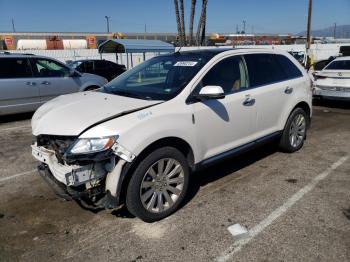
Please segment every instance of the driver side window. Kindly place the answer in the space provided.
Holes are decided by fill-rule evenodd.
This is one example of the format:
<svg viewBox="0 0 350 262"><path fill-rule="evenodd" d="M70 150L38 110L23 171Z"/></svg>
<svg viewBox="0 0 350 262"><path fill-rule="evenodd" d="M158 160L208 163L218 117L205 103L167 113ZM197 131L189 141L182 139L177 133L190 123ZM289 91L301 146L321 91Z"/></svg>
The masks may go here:
<svg viewBox="0 0 350 262"><path fill-rule="evenodd" d="M44 59L34 59L34 68L38 77L66 77L70 75L69 69L56 62L52 60Z"/></svg>
<svg viewBox="0 0 350 262"><path fill-rule="evenodd" d="M249 81L244 61L241 56L234 56L232 57L226 58L222 60L212 67L209 71L204 77L201 82L202 87L206 86L211 85L219 86L223 88L225 95L227 95L245 90L249 88Z"/></svg>

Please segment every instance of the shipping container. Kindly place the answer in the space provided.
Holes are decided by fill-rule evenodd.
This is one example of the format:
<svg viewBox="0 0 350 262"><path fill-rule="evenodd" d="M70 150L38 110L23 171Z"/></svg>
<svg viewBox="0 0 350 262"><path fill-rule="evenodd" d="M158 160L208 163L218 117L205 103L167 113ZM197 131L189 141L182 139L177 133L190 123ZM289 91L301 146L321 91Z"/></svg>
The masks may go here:
<svg viewBox="0 0 350 262"><path fill-rule="evenodd" d="M83 39L74 39L68 40L64 39L63 41L63 45L64 49L87 49L87 40Z"/></svg>
<svg viewBox="0 0 350 262"><path fill-rule="evenodd" d="M44 39L29 40L25 39L19 39L17 43L17 50L46 50L47 48L47 41Z"/></svg>

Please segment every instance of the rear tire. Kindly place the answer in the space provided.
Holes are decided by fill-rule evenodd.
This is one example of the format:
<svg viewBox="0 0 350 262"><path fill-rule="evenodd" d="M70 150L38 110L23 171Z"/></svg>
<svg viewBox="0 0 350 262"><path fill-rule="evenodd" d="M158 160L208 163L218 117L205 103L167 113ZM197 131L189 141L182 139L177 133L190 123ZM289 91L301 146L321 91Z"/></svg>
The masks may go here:
<svg viewBox="0 0 350 262"><path fill-rule="evenodd" d="M139 163L134 172L127 187L126 200L126 206L129 212L146 222L152 222L160 220L168 216L177 210L183 201L188 188L189 178L190 173L188 164L186 159L182 153L173 147L164 147L154 151L146 157Z"/></svg>
<svg viewBox="0 0 350 262"><path fill-rule="evenodd" d="M306 136L307 128L309 124L309 118L306 112L301 108L296 108L290 115L284 128L282 136L279 143L279 148L284 152L291 153L299 150L303 146Z"/></svg>

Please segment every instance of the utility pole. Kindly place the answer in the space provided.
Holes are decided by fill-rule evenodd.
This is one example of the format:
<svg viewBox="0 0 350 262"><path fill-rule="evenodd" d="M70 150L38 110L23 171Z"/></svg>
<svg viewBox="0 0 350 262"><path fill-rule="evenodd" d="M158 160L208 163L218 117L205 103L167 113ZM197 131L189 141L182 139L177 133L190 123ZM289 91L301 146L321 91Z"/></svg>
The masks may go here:
<svg viewBox="0 0 350 262"><path fill-rule="evenodd" d="M307 41L306 46L307 52L309 52L311 45L311 29L312 13L312 0L309 0L308 7L308 13L307 30Z"/></svg>
<svg viewBox="0 0 350 262"><path fill-rule="evenodd" d="M333 35L334 39L336 39L336 35L337 23L334 23L334 30Z"/></svg>
<svg viewBox="0 0 350 262"><path fill-rule="evenodd" d="M307 67L312 64L311 53L310 49L311 45L311 31L312 13L312 0L309 0L308 5L308 13L307 30L307 34L306 51L307 57L306 64L305 66Z"/></svg>
<svg viewBox="0 0 350 262"><path fill-rule="evenodd" d="M110 33L109 21L110 17L109 16L105 16L106 20L107 28L107 33Z"/></svg>
<svg viewBox="0 0 350 262"><path fill-rule="evenodd" d="M12 19L12 26L13 32L16 32L14 21L13 17Z"/></svg>
<svg viewBox="0 0 350 262"><path fill-rule="evenodd" d="M246 22L247 21L243 20L243 31L245 35L246 33Z"/></svg>

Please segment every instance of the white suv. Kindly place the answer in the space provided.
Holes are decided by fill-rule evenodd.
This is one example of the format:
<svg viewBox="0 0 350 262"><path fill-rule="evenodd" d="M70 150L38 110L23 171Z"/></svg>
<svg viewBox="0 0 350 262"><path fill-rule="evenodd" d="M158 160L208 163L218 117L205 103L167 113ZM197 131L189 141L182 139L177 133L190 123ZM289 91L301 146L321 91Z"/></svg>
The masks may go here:
<svg viewBox="0 0 350 262"><path fill-rule="evenodd" d="M188 187L190 174L199 168L205 166L266 141L279 139L280 148L286 152L293 152L302 148L311 116L311 104L312 98L311 81L307 74L294 58L285 52L244 49L215 49L181 52L155 57L141 64L118 77L97 91L60 96L40 107L32 118L32 131L36 139L32 147L33 156L40 161L39 172L50 184L58 194L68 199L74 199L90 208L114 208L124 203L131 213L148 222L159 220L173 213L183 201Z"/></svg>

